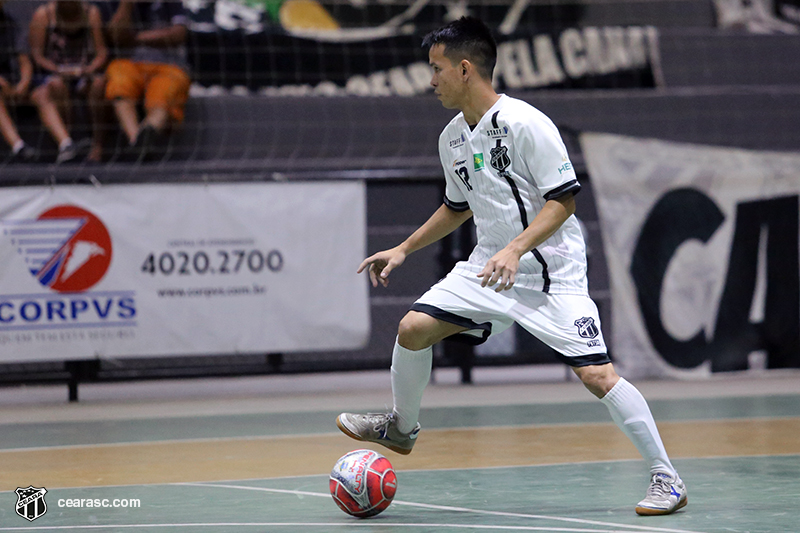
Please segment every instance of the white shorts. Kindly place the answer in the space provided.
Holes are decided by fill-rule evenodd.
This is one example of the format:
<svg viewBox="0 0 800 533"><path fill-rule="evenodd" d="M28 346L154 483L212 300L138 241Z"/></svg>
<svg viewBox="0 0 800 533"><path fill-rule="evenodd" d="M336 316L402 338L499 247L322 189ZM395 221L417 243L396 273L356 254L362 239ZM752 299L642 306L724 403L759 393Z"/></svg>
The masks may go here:
<svg viewBox="0 0 800 533"><path fill-rule="evenodd" d="M557 352L561 360L571 366L581 366L602 364L610 362L600 325L599 313L595 303L589 296L550 294L535 290L513 287L509 290L498 293L488 287L481 287L479 278L471 279L457 273L451 272L420 297L412 306L411 310L424 313L443 321L466 327L467 330L449 338L473 344L479 344L486 341L490 335L500 333L516 322L530 333Z"/></svg>

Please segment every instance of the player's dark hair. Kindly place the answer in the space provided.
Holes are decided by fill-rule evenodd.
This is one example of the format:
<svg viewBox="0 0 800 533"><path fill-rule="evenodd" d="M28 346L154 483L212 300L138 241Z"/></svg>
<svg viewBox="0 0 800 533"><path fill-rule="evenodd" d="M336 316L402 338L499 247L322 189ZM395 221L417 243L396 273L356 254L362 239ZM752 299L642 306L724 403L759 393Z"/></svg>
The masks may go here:
<svg viewBox="0 0 800 533"><path fill-rule="evenodd" d="M438 29L431 32L424 37L421 47L429 49L438 44L444 45L444 55L454 64L465 59L476 65L478 72L483 78L491 80L497 57L497 46L490 29L479 19L472 17L462 17Z"/></svg>

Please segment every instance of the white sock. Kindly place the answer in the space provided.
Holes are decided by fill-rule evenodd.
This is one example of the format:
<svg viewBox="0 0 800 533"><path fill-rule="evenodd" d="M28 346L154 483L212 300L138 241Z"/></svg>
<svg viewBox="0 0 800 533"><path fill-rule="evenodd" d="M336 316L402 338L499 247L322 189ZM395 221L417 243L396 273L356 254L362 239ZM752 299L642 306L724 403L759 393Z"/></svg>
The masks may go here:
<svg viewBox="0 0 800 533"><path fill-rule="evenodd" d="M394 404L394 412L397 418L397 427L400 432L410 433L417 424L424 390L429 382L432 368L432 346L415 352L402 347L396 340L393 351L391 371L391 376Z"/></svg>
<svg viewBox="0 0 800 533"><path fill-rule="evenodd" d="M24 140L21 139L15 143L12 148L12 151L15 155L19 153L26 145L24 141Z"/></svg>
<svg viewBox="0 0 800 533"><path fill-rule="evenodd" d="M71 146L73 143L72 139L68 137L59 143L59 151L63 151L66 147Z"/></svg>
<svg viewBox="0 0 800 533"><path fill-rule="evenodd" d="M650 410L645 399L637 389L622 377L618 382L600 401L607 406L613 419L617 425L634 444L642 456L649 465L651 474L658 472L666 472L677 478L677 473L669 460Z"/></svg>

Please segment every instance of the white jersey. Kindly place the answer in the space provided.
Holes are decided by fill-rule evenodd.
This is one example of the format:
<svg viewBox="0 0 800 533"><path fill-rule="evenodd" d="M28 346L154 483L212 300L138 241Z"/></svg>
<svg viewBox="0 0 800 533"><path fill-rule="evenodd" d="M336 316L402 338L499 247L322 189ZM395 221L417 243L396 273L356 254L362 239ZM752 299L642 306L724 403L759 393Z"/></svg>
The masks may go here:
<svg viewBox="0 0 800 533"><path fill-rule="evenodd" d="M460 112L444 129L439 140L439 153L446 178L445 205L457 211L472 210L477 232L477 245L466 262L459 262L453 270L467 276L476 276L491 258L524 230L543 207L546 201L570 192L574 194L581 189L557 128L547 116L526 102L501 94L499 99L472 130ZM516 287L540 290L547 293L588 295L586 268L585 244L576 217L571 215L562 226L540 246L522 256L515 283Z"/></svg>

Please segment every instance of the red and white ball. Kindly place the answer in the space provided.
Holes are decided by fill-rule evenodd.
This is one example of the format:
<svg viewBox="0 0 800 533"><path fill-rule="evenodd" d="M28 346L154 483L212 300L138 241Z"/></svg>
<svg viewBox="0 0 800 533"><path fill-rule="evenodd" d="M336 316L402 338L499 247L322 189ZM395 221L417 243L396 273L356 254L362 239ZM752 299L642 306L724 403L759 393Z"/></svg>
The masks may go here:
<svg viewBox="0 0 800 533"><path fill-rule="evenodd" d="M375 451L364 449L358 449L350 452L340 458L335 465L330 476L329 486L332 497L339 507L346 513L356 517L363 518L374 516L385 510L393 500L397 487L397 478L392 466L388 459Z"/></svg>

